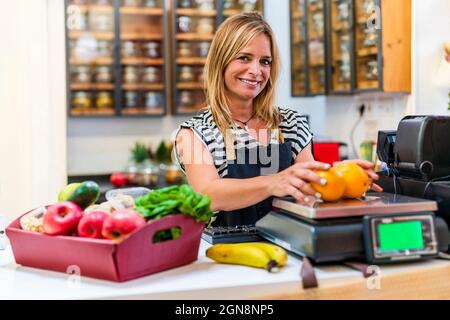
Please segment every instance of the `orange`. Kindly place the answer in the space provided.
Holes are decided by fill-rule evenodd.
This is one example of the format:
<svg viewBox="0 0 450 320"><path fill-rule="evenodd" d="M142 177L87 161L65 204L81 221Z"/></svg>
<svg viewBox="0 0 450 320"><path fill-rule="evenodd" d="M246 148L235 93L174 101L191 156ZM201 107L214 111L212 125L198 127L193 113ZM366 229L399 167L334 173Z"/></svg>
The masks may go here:
<svg viewBox="0 0 450 320"><path fill-rule="evenodd" d="M325 201L336 201L340 199L343 195L345 190L345 181L343 177L340 172L338 172L335 168L331 168L328 170L315 170L315 173L321 177L327 180L327 184L325 186L315 183L311 183L312 187L318 192L322 195L322 199Z"/></svg>
<svg viewBox="0 0 450 320"><path fill-rule="evenodd" d="M336 170L342 174L345 180L345 188L344 197L349 198L359 198L365 194L369 187L369 178L367 173L359 165L352 163L346 163L336 166Z"/></svg>

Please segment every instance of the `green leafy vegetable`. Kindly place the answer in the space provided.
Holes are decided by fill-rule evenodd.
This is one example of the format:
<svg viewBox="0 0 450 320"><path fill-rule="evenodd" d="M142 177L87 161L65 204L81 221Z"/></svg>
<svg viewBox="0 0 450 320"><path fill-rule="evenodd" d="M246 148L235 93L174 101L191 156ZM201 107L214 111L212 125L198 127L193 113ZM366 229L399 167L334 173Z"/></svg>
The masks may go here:
<svg viewBox="0 0 450 320"><path fill-rule="evenodd" d="M196 193L188 184L183 184L155 190L142 197L137 198L135 202L136 206L135 210L148 220L153 219L158 219L164 216L176 213L182 213L194 217L197 222L202 222L208 224L213 214L211 208L210 209L211 200L209 196Z"/></svg>
<svg viewBox="0 0 450 320"><path fill-rule="evenodd" d="M180 227L173 227L171 228L166 230L162 230L155 233L153 238L153 242L155 243L164 242L162 241L174 240L178 238L181 234L181 230Z"/></svg>

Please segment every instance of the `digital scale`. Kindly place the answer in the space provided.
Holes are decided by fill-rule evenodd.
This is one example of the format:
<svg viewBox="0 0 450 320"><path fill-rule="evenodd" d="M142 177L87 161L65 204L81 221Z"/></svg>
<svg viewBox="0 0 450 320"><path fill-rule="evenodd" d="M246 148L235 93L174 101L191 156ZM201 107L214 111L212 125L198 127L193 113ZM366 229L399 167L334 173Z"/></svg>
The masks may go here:
<svg viewBox="0 0 450 320"><path fill-rule="evenodd" d="M273 202L274 209L256 223L256 229L259 235L270 241L279 245L287 250L302 256L306 256L318 263L351 260L364 260L370 263L388 263L417 260L437 257L440 251L447 251L450 243L450 236L446 222L441 218L434 215L433 211L437 211L437 205L434 201L387 193L369 193L362 199L351 199L330 203L316 203L311 206L300 205L292 198L276 198Z"/></svg>

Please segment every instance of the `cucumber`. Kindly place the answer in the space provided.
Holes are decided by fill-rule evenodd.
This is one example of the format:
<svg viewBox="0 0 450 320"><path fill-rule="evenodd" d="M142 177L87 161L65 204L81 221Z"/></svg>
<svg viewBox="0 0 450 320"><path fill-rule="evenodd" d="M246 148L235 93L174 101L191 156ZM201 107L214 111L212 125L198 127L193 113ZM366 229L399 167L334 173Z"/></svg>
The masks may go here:
<svg viewBox="0 0 450 320"><path fill-rule="evenodd" d="M83 210L92 204L96 202L100 194L100 190L98 184L93 181L85 181L81 183L73 183L68 185L61 190L58 196L58 202L66 201L70 201L76 203Z"/></svg>

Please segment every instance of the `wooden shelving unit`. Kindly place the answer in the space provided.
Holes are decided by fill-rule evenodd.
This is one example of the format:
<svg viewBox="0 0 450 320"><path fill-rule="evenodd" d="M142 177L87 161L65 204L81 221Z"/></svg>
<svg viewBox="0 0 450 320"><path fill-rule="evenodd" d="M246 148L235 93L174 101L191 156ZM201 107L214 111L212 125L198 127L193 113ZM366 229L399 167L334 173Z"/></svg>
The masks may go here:
<svg viewBox="0 0 450 320"><path fill-rule="evenodd" d="M199 79L200 74L206 61L207 47L200 50L200 46L204 46L212 41L216 30L219 24L225 20L229 16L243 12L246 8L238 1L233 2L220 0L214 1L214 7L206 9L199 7L193 0L191 8L182 7L183 1L173 0L173 36L173 40L172 44L174 55L175 64L172 70L172 78L174 82L173 89L173 107L172 109L175 114L190 114L195 113L205 106L204 85ZM257 0L254 8L248 11L258 11L263 14L263 0ZM184 72L193 73L186 78L192 78L196 81L182 81L180 74ZM232 7L224 7L230 5L231 3Z"/></svg>
<svg viewBox="0 0 450 320"><path fill-rule="evenodd" d="M158 7L145 7L143 1L141 7L122 6L123 2L119 0L111 0L109 5L77 5L70 0L66 0L66 12L68 51L67 65L68 71L68 97L69 115L79 117L114 116L160 116L166 114L167 100L167 85L166 73L168 54L166 50L166 39L168 35L165 26L167 22L166 0L160 0ZM124 78L125 68L135 68L137 83L127 83ZM144 75L147 69L154 67L151 71L158 74L148 76L159 80L155 83L145 82ZM85 81L109 76L104 72L108 72L112 82L99 82ZM133 53L123 45L134 46ZM82 47L87 40L89 47Z"/></svg>
<svg viewBox="0 0 450 320"><path fill-rule="evenodd" d="M407 93L411 91L411 0L333 0L329 1L291 0L291 66L292 96L308 96L320 94L349 94L368 91ZM324 61L325 75L322 70L322 52L324 52ZM323 11L324 23L317 15ZM326 86L320 85L325 78ZM317 26L323 24L323 29Z"/></svg>

